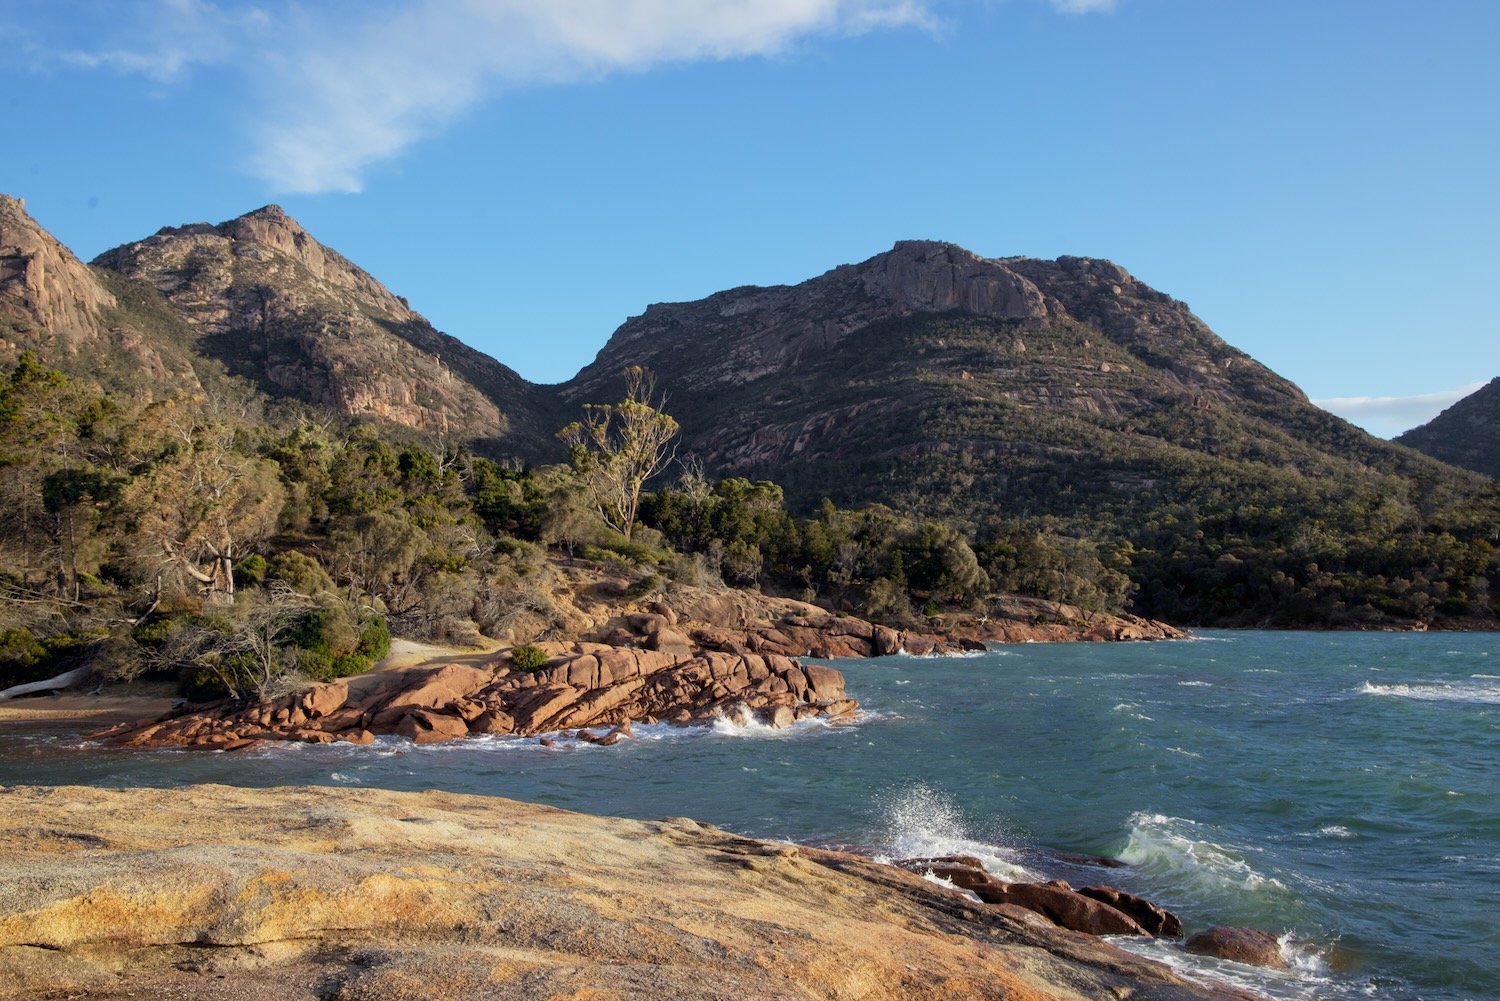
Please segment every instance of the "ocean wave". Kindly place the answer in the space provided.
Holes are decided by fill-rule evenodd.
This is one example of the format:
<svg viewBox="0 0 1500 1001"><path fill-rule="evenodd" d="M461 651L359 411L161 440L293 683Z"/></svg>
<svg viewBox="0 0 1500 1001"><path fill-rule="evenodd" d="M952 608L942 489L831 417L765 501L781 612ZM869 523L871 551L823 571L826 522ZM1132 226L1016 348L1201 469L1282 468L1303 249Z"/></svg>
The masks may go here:
<svg viewBox="0 0 1500 1001"><path fill-rule="evenodd" d="M1460 682L1442 682L1407 684L1379 684L1366 681L1359 690L1359 694L1401 698L1429 702L1457 702L1500 705L1500 684L1482 682L1500 679L1482 679L1481 683L1471 684Z"/></svg>
<svg viewBox="0 0 1500 1001"><path fill-rule="evenodd" d="M1141 812L1131 815L1128 820L1130 827L1126 845L1118 858L1151 876L1158 885L1168 886L1191 898L1221 899L1227 896L1264 893L1285 894L1288 888L1276 878L1261 874L1249 862L1246 851L1218 839L1224 836L1215 829L1188 819Z"/></svg>
<svg viewBox="0 0 1500 1001"><path fill-rule="evenodd" d="M1014 652L1004 651L976 650L940 653L913 654L902 648L894 656L901 658L928 660L967 659L975 659L990 656L1014 656Z"/></svg>
<svg viewBox="0 0 1500 1001"><path fill-rule="evenodd" d="M877 860L887 862L895 859L966 855L977 857L988 871L1001 879L1013 882L1036 881L1042 877L1018 863L1013 849L975 836L970 822L957 802L950 796L921 784L904 787L883 797L881 804L881 827Z"/></svg>
<svg viewBox="0 0 1500 1001"><path fill-rule="evenodd" d="M812 733L824 732L836 726L856 725L862 721L868 721L875 714L862 714L863 720L858 716L852 721L833 723L821 717L813 717L795 722L783 728L776 728L756 718L753 712L747 707L740 705L714 719L707 728L713 736L739 739L776 740L796 739Z"/></svg>
<svg viewBox="0 0 1500 1001"><path fill-rule="evenodd" d="M1110 936L1107 941L1125 950L1166 965L1184 979L1210 987L1227 984L1257 996L1283 1001L1317 1001L1331 996L1329 990L1332 980L1322 948L1297 939L1289 933L1277 938L1280 950L1289 967L1286 971L1272 970L1188 953L1178 945L1166 940L1141 938L1137 936Z"/></svg>
<svg viewBox="0 0 1500 1001"><path fill-rule="evenodd" d="M1214 687L1213 683L1199 680L1179 681L1178 683L1179 687Z"/></svg>

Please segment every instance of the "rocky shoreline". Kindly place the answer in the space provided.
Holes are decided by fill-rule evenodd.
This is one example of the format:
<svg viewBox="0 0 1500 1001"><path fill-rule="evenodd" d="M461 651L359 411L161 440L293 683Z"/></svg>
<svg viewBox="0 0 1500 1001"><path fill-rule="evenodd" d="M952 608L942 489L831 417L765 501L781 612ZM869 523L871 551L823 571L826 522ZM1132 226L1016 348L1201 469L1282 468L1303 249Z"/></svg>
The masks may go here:
<svg viewBox="0 0 1500 1001"><path fill-rule="evenodd" d="M571 731L585 739L609 744L629 735L632 722L702 723L733 712L753 712L770 726L783 727L810 716L851 717L858 704L845 696L843 674L831 668L798 662L776 654L670 651L578 643L546 645L549 665L533 671L515 667L510 650L483 665L447 664L387 672L314 687L306 692L245 706L231 702L178 707L156 720L115 725L90 737L124 746L238 750L269 740L371 744L378 735L398 735L423 745L477 734L530 736ZM603 726L609 732L596 734L588 728Z"/></svg>
<svg viewBox="0 0 1500 1001"><path fill-rule="evenodd" d="M751 998L974 999L1141 1001L1246 1000L1241 990L1184 982L1167 969L1009 903L989 903L916 874L840 852L752 840L682 818L648 822L593 817L491 797L343 789L194 786L171 790L32 787L0 788L0 998L264 998L352 1001L444 998L675 997L690 1001Z"/></svg>
<svg viewBox="0 0 1500 1001"><path fill-rule="evenodd" d="M748 714L777 729L811 717L851 719L859 705L845 694L843 674L831 667L801 663L796 657L858 658L906 653L925 655L984 649L986 642L1037 638L1112 640L1176 638L1186 635L1160 623L1108 615L1087 627L1057 623L1028 625L1008 619L967 622L942 634L898 630L793 600L738 591L690 591L673 604L660 601L609 618L586 641L536 644L548 659L543 667L528 670L516 664L511 647L488 657L368 675L249 705L231 702L180 706L148 721L117 724L90 736L122 746L238 750L268 740L371 743L380 735L396 735L424 744L475 735L539 736L567 732L602 744L628 738L635 722L705 723L722 716Z"/></svg>

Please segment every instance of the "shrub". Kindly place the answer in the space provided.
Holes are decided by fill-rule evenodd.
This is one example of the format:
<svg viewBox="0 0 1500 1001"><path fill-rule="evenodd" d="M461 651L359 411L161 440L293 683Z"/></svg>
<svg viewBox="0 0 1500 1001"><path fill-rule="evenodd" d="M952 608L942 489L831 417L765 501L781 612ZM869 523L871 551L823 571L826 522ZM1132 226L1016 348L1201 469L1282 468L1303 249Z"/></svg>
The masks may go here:
<svg viewBox="0 0 1500 1001"><path fill-rule="evenodd" d="M545 651L535 645L525 644L512 649L510 656L512 665L515 669L525 671L536 671L546 667L550 659Z"/></svg>
<svg viewBox="0 0 1500 1001"><path fill-rule="evenodd" d="M659 574L650 573L643 576L630 585L626 593L629 598L640 599L659 592L664 586L665 582Z"/></svg>
<svg viewBox="0 0 1500 1001"><path fill-rule="evenodd" d="M260 586L263 582L267 569L267 561L261 556L257 554L252 554L235 565L233 569L233 575L235 586L242 589L247 587Z"/></svg>

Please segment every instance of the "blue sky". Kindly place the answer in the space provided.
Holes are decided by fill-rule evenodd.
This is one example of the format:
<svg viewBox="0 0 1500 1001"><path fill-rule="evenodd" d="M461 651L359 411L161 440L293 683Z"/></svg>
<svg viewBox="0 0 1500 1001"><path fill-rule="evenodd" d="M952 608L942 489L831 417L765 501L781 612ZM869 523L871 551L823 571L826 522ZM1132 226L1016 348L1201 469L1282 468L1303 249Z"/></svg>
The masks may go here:
<svg viewBox="0 0 1500 1001"><path fill-rule="evenodd" d="M0 76L11 143L0 169L0 191L27 198L30 213L84 258L167 225L224 220L274 200L444 329L540 382L563 381L591 359L617 325L652 302L694 299L734 285L793 283L913 237L950 240L987 256L1105 256L1189 305L1223 337L1301 385L1317 401L1384 436L1415 425L1500 372L1500 324L1492 301L1500 272L1500 3L1484 0L826 0L259 0L0 0Z"/></svg>

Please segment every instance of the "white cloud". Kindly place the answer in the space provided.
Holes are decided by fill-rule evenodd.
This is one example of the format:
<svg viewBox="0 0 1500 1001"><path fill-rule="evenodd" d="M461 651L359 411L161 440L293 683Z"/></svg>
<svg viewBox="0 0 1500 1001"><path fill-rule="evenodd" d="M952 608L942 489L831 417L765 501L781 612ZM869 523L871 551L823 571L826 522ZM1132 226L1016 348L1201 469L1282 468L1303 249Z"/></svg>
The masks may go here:
<svg viewBox="0 0 1500 1001"><path fill-rule="evenodd" d="M1070 14L1083 14L1112 11L1116 5L1116 0L1051 0L1052 6L1060 12Z"/></svg>
<svg viewBox="0 0 1500 1001"><path fill-rule="evenodd" d="M254 7L225 10L205 0L131 0L106 10L100 19L83 16L59 29L63 34L82 34L89 44L81 44L65 37L48 46L32 45L31 52L42 63L141 75L160 83L178 83L192 67L219 63L228 58L241 40L269 24L265 11Z"/></svg>
<svg viewBox="0 0 1500 1001"><path fill-rule="evenodd" d="M369 168L438 133L481 104L519 87L582 81L674 63L777 55L810 38L846 36L899 27L936 30L935 0L319 0L262 0L254 6L233 0L94 0L61 17L52 0L13 0L9 20L45 24L45 32L26 31L28 55L41 64L138 74L165 85L181 82L197 67L213 65L238 75L244 86L226 100L224 110L245 120L248 138L247 167L281 193L358 191ZM1069 14L1109 11L1117 0L1049 0L1056 10Z"/></svg>
<svg viewBox="0 0 1500 1001"><path fill-rule="evenodd" d="M257 148L251 167L281 190L294 192L357 191L366 168L437 132L481 102L514 87L583 80L670 63L774 55L811 36L861 33L893 26L932 26L933 18L922 0L426 0L381 8L358 24L300 19L289 43L273 61L275 85L267 88L256 128Z"/></svg>
<svg viewBox="0 0 1500 1001"><path fill-rule="evenodd" d="M225 111L245 118L250 141L249 168L281 192L358 191L367 168L438 132L481 103L518 87L581 81L673 63L777 55L808 38L853 35L895 27L937 28L928 0L318 0L262 0L257 7L231 0L84 0L64 13L50 0L9 0L10 8L0 12L0 36L37 69L64 67L138 75L164 85L183 83L198 67L215 66L238 75L243 87L226 100Z"/></svg>
<svg viewBox="0 0 1500 1001"><path fill-rule="evenodd" d="M1483 387L1486 383L1482 381L1448 390L1408 396L1363 396L1314 399L1313 403L1381 437L1391 437L1427 422L1443 410Z"/></svg>

